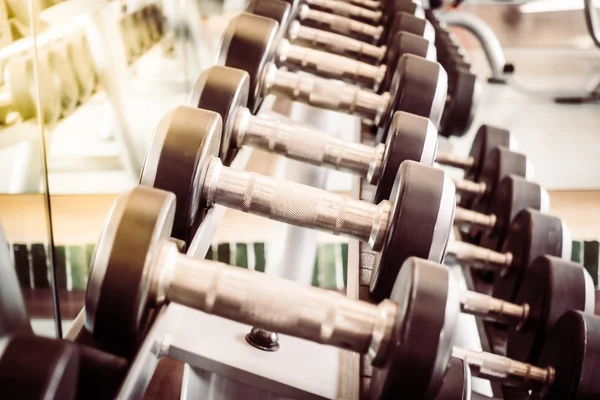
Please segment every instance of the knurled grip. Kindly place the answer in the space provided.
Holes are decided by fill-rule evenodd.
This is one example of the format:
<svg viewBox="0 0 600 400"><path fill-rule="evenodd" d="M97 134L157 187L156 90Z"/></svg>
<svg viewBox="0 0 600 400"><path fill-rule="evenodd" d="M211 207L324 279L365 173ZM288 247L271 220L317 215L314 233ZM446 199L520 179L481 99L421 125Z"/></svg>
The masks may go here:
<svg viewBox="0 0 600 400"><path fill-rule="evenodd" d="M460 296L460 301L461 311L467 313L478 316L496 322L506 323L514 326L518 326L525 321L528 315L528 307L521 306L516 304L507 302L481 293L470 291L463 291Z"/></svg>
<svg viewBox="0 0 600 400"><path fill-rule="evenodd" d="M374 147L344 140L328 134L305 126L258 117L249 116L247 125L240 136L242 144L272 152L289 158L319 166L327 166L334 169L354 173L366 178L379 175L384 151L384 145Z"/></svg>
<svg viewBox="0 0 600 400"><path fill-rule="evenodd" d="M388 110L390 99L389 94L385 93L381 95L355 86L329 80L306 74L295 73L281 69L276 69L271 73L267 73L267 90L278 94L287 96L296 101L300 101L316 107L357 115L378 124L382 116Z"/></svg>
<svg viewBox="0 0 600 400"><path fill-rule="evenodd" d="M300 25L298 21L294 21L290 27L288 36L291 40L295 40L315 46L323 48L335 53L350 57L355 57L364 60L368 60L375 63L381 62L385 56L387 48L386 46L375 46L359 40L335 33Z"/></svg>
<svg viewBox="0 0 600 400"><path fill-rule="evenodd" d="M370 243L374 248L380 245L386 233L391 205L387 200L377 205L320 189L292 182L278 180L251 172L236 170L223 166L218 158L213 158L208 167L202 193L207 205L217 204L274 220L298 226L321 230L336 235L346 236Z"/></svg>
<svg viewBox="0 0 600 400"><path fill-rule="evenodd" d="M334 13L341 16L361 19L372 23L376 23L380 21L382 17L382 12L380 11L371 10L356 6L342 1L334 0L307 0L307 4L316 6Z"/></svg>
<svg viewBox="0 0 600 400"><path fill-rule="evenodd" d="M292 281L211 261L192 259L178 254L175 266L166 283L167 300L212 314L283 334L287 334L321 343L349 349L363 354L369 350L374 332L380 327L382 318L390 318L381 314L378 306L349 298L339 293L298 284Z"/></svg>
<svg viewBox="0 0 600 400"><path fill-rule="evenodd" d="M290 44L287 40L283 40L279 48L279 61L285 63L286 66L333 79L337 79L352 82L376 90L379 86L382 80L385 75L386 69L385 65L376 66L342 56L306 47Z"/></svg>
<svg viewBox="0 0 600 400"><path fill-rule="evenodd" d="M307 5L301 6L300 19L303 20L315 22L327 26L331 31L343 34L352 35L368 38L375 42L379 41L383 33L383 27L360 22L347 17L311 9Z"/></svg>

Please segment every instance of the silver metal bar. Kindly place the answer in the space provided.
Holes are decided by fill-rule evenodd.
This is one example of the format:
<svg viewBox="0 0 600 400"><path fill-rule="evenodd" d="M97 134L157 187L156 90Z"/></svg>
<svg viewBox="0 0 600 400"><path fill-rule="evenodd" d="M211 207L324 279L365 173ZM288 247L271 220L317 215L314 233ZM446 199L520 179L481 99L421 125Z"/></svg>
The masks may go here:
<svg viewBox="0 0 600 400"><path fill-rule="evenodd" d="M455 154L443 152L437 152L435 161L440 164L446 166L454 167L463 169L468 170L474 167L474 163L475 161L473 157L467 157L467 158L456 156Z"/></svg>
<svg viewBox="0 0 600 400"><path fill-rule="evenodd" d="M453 179L457 192L462 192L471 193L477 195L482 195L486 193L487 187L486 183L480 183L462 179Z"/></svg>
<svg viewBox="0 0 600 400"><path fill-rule="evenodd" d="M202 188L202 194L208 205L218 204L285 223L325 231L335 235L349 236L369 243L375 252L379 250L388 227L391 204L388 200L376 205L369 202L355 200L346 196L291 182L281 181L254 173L234 170L223 166L218 157L211 160L207 169L205 182Z"/></svg>
<svg viewBox="0 0 600 400"><path fill-rule="evenodd" d="M308 73L313 73L327 78L343 80L375 90L379 88L381 82L385 75L387 66L383 65L377 66L354 60L346 57L290 43L287 39L280 41L278 49L278 60L289 68L295 68Z"/></svg>
<svg viewBox="0 0 600 400"><path fill-rule="evenodd" d="M307 4L317 6L334 14L346 17L361 19L371 23L378 23L382 17L382 11L372 10L350 4L343 1L333 0L307 0Z"/></svg>
<svg viewBox="0 0 600 400"><path fill-rule="evenodd" d="M488 215L463 208L458 206L455 208L454 221L460 225L467 225L467 226L479 229L490 230L494 228L497 220L495 215Z"/></svg>
<svg viewBox="0 0 600 400"><path fill-rule="evenodd" d="M332 52L346 56L367 60L374 64L379 64L385 57L387 50L387 46L377 46L343 35L301 25L298 21L293 21L290 25L288 32L288 38L293 41L297 41L326 49Z"/></svg>
<svg viewBox="0 0 600 400"><path fill-rule="evenodd" d="M246 145L284 156L288 158L312 164L359 175L374 183L379 180L385 148L385 144L379 144L375 147L349 141L330 135L325 132L298 124L253 116L247 108L238 110L234 132L236 142L238 146Z"/></svg>
<svg viewBox="0 0 600 400"><path fill-rule="evenodd" d="M383 26L377 26L353 20L353 19L339 15L334 14L311 9L306 4L301 6L299 16L299 20L303 20L310 21L327 26L331 31L343 34L347 34L353 36L368 38L371 42L377 42L380 40L383 33Z"/></svg>
<svg viewBox="0 0 600 400"><path fill-rule="evenodd" d="M460 303L462 312L478 316L491 321L504 323L518 327L526 321L529 315L529 306L526 304L521 306L516 304L507 302L482 293L467 290L460 293Z"/></svg>
<svg viewBox="0 0 600 400"><path fill-rule="evenodd" d="M276 68L274 64L269 64L265 76L265 91L286 96L296 101L300 101L312 106L352 114L356 114L362 118L370 120L377 124L390 106L390 93L378 94L350 85L305 74L291 72Z"/></svg>
<svg viewBox="0 0 600 400"><path fill-rule="evenodd" d="M460 241L452 240L448 242L447 249L447 254L453 255L456 259L473 267L483 268L490 267L495 268L510 267L513 258L511 253L502 253Z"/></svg>
<svg viewBox="0 0 600 400"><path fill-rule="evenodd" d="M530 364L519 362L506 357L490 353L465 349L457 347L453 347L451 356L463 359L469 366L473 375L479 377L502 382L520 387L530 388L535 391L541 391L551 385L554 380L555 371L553 367L542 368L534 366Z"/></svg>

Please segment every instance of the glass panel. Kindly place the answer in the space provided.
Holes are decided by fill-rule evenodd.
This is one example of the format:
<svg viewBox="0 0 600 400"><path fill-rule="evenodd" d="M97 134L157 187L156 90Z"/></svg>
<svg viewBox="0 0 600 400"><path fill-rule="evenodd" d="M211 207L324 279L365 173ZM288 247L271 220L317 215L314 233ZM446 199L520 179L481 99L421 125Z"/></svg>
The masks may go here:
<svg viewBox="0 0 600 400"><path fill-rule="evenodd" d="M42 335L55 336L60 333L55 322L58 318L55 305L56 293L53 289L55 280L52 265L53 253L45 175L45 165L43 159L44 127L55 123L60 117L63 104L52 96L57 92L47 88L57 84L57 77L49 71L48 64L60 62L35 48L35 34L46 29L46 25L34 17L40 13L30 14L30 2L22 0L1 0L0 5L0 89L0 224L4 233L0 237L0 269L3 296L0 308L4 322L18 321L18 314L6 315L7 308L20 304L17 288L20 286L27 312L34 331ZM42 90L42 97L38 98L38 87ZM27 326L20 323L22 329Z"/></svg>

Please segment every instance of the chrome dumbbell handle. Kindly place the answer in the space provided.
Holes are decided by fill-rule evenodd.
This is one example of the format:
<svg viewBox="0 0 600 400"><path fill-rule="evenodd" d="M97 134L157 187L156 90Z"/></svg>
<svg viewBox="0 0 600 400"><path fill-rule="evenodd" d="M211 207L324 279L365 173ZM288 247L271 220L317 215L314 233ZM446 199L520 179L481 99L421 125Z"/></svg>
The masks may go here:
<svg viewBox="0 0 600 400"><path fill-rule="evenodd" d="M325 166L330 168L355 174L364 177L372 184L377 183L380 177L385 149L385 144L379 144L375 147L344 140L317 130L297 124L253 116L247 108L241 108L237 113L233 132L236 146L248 145L251 147L261 149L293 159L319 166Z"/></svg>
<svg viewBox="0 0 600 400"><path fill-rule="evenodd" d="M473 157L468 157L466 158L457 156L451 153L438 152L436 156L436 162L442 165L459 168L463 169L468 170L474 167L475 161Z"/></svg>
<svg viewBox="0 0 600 400"><path fill-rule="evenodd" d="M376 10L380 9L382 7L382 3L380 1L370 0L343 0L341 1L346 1L350 3L356 4L358 6L365 8Z"/></svg>
<svg viewBox="0 0 600 400"><path fill-rule="evenodd" d="M486 183L480 182L474 182L469 180L465 180L453 179L453 181L456 187L456 191L460 193L470 193L476 195L482 195L486 193L487 187Z"/></svg>
<svg viewBox="0 0 600 400"><path fill-rule="evenodd" d="M387 46L377 46L343 35L309 27L303 26L297 21L293 21L288 32L288 36L291 40L295 40L315 46L324 48L331 51L345 55L349 57L355 57L368 60L376 64L381 62L384 58L387 50Z"/></svg>
<svg viewBox="0 0 600 400"><path fill-rule="evenodd" d="M377 305L352 299L335 292L303 285L284 279L211 261L194 259L179 253L171 242L165 241L159 245L153 261L151 295L158 303L170 301L212 314L264 329L358 352L371 354L375 363L383 361L396 318L396 305L387 300Z"/></svg>
<svg viewBox="0 0 600 400"><path fill-rule="evenodd" d="M323 9L331 12L334 14L346 17L362 19L371 23L378 23L382 17L382 11L371 10L357 6L338 0L307 0L307 5L314 5Z"/></svg>
<svg viewBox="0 0 600 400"><path fill-rule="evenodd" d="M347 17L311 9L306 5L302 5L300 9L299 19L313 22L327 26L331 31L352 36L355 36L368 38L375 42L379 41L383 33L383 27L360 22Z"/></svg>
<svg viewBox="0 0 600 400"><path fill-rule="evenodd" d="M390 201L383 201L377 205L320 189L287 181L279 181L272 178L254 173L232 169L222 165L220 159L215 157L209 163L202 188L202 198L206 200L207 207L217 204L293 225L321 230L336 235L348 236L369 243L374 251L379 251L388 228L391 205Z"/></svg>
<svg viewBox="0 0 600 400"><path fill-rule="evenodd" d="M460 304L462 312L478 316L491 321L504 323L518 327L522 326L529 317L529 307L527 304L521 305L507 302L478 292L468 291L463 291L460 295Z"/></svg>
<svg viewBox="0 0 600 400"><path fill-rule="evenodd" d="M454 220L456 224L461 225L465 225L476 228L487 230L493 229L496 225L497 219L495 215L489 215L477 212L460 207L457 206L455 210Z"/></svg>
<svg viewBox="0 0 600 400"><path fill-rule="evenodd" d="M334 79L349 80L363 86L377 90L386 73L386 65L375 66L364 62L358 61L342 56L321 51L307 47L292 44L285 39L280 42L278 49L278 60L289 67L297 67L303 71Z"/></svg>
<svg viewBox="0 0 600 400"><path fill-rule="evenodd" d="M497 268L508 268L512 263L513 257L511 253L502 253L460 241L449 241L447 247L447 254L451 254L459 260L468 264L473 267L484 268L488 267Z"/></svg>
<svg viewBox="0 0 600 400"><path fill-rule="evenodd" d="M506 357L490 353L465 349L457 347L453 347L451 356L463 359L469 366L474 377L475 376L504 383L513 386L529 388L535 391L542 391L553 383L554 379L555 371L553 367L541 368L525 363L516 361Z"/></svg>
<svg viewBox="0 0 600 400"><path fill-rule="evenodd" d="M296 101L300 101L312 106L357 115L378 124L390 106L390 93L379 94L350 85L305 74L301 74L279 69L272 63L265 68L264 85L265 94L272 93L286 96Z"/></svg>

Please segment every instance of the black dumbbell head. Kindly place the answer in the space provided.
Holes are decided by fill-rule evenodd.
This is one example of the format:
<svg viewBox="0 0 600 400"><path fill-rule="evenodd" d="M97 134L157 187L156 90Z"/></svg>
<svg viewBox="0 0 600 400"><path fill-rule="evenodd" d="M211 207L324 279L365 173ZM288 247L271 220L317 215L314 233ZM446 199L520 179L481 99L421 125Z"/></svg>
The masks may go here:
<svg viewBox="0 0 600 400"><path fill-rule="evenodd" d="M450 364L444 377L442 385L435 399L436 400L471 400L471 372L469 366L463 359L459 358L451 357Z"/></svg>
<svg viewBox="0 0 600 400"><path fill-rule="evenodd" d="M266 66L270 62L274 61L279 29L277 21L248 13L242 13L232 19L225 30L220 47L218 64L240 69L247 71L250 76L250 86L249 107L253 113L257 112L264 98L263 89L263 78Z"/></svg>
<svg viewBox="0 0 600 400"><path fill-rule="evenodd" d="M381 175L375 191L374 199L374 203L378 203L389 198L401 164L407 160L411 160L419 162L426 165L432 165L435 158L437 147L437 130L428 118L422 117L404 112L398 110L394 115L385 144L385 150L383 160L381 166Z"/></svg>
<svg viewBox="0 0 600 400"><path fill-rule="evenodd" d="M70 343L53 339L26 335L22 336L6 336L0 340L0 396L5 399L37 399L41 400L52 399L75 399L77 391L77 383L79 371L79 356L76 346Z"/></svg>
<svg viewBox="0 0 600 400"><path fill-rule="evenodd" d="M408 257L418 257L438 262L443 260L447 242L452 228L455 205L455 189L452 182L441 169L420 164L414 161L405 161L400 167L391 194L392 209L389 216L387 232L380 251L375 256L370 285L371 296L377 301L388 298L399 269Z"/></svg>
<svg viewBox="0 0 600 400"><path fill-rule="evenodd" d="M125 377L128 370L129 362L124 358L98 350L98 349L80 344L81 342L77 340L80 358L79 367L79 377L77 395L79 399L115 399L119 389Z"/></svg>
<svg viewBox="0 0 600 400"><path fill-rule="evenodd" d="M532 397L537 400L542 398L548 400L594 400L600 398L600 379L598 379L598 360L600 360L600 316L585 314L579 311L569 311L560 318L550 332L541 354L538 365L542 367L550 366L555 369L554 381L548 391L543 397L534 393Z"/></svg>
<svg viewBox="0 0 600 400"><path fill-rule="evenodd" d="M388 91L390 96L390 105L387 111L388 115L383 115L378 128L376 139L380 142L385 142L394 111L402 111L424 117L429 118L437 128L441 117L447 94L447 77L446 73L439 63L430 61L411 54L403 54L398 62Z"/></svg>
<svg viewBox="0 0 600 400"><path fill-rule="evenodd" d="M148 148L140 180L141 185L151 186L172 192L177 196L177 205L176 216L172 236L189 244L195 233L195 224L205 216L200 194L206 166L212 157L220 153L222 123L220 115L213 112L185 106L179 106L165 114L158 123Z"/></svg>
<svg viewBox="0 0 600 400"><path fill-rule="evenodd" d="M190 106L212 111L217 113L221 116L223 127L222 131L219 157L223 160L225 165L229 164L235 155L235 148L232 144L232 135L236 118L236 113L242 108L247 106L250 81L248 73L242 70L223 66L213 66L203 71L197 80L191 95L189 102Z"/></svg>
<svg viewBox="0 0 600 400"><path fill-rule="evenodd" d="M513 303L525 272L535 259L542 255L548 255L569 259L571 254L571 236L569 230L561 219L550 215L544 214L534 210L526 209L518 213L511 223L502 251L513 255L512 264L496 274L494 281L493 296Z"/></svg>
<svg viewBox="0 0 600 400"><path fill-rule="evenodd" d="M510 329L507 341L507 357L537 365L540 353L548 332L565 312L571 310L578 310L594 315L595 301L595 290L591 275L580 265L560 258L549 256L537 257L525 272L515 300L515 304L527 304L529 308L529 317L526 323L521 327Z"/></svg>
<svg viewBox="0 0 600 400"><path fill-rule="evenodd" d="M279 39L285 36L289 27L289 23L292 21L291 6L288 2L281 0L253 0L248 3L245 12L255 15L275 20L279 25Z"/></svg>
<svg viewBox="0 0 600 400"><path fill-rule="evenodd" d="M510 132L507 130L489 125L482 125L477 131L470 149L469 156L473 158L474 162L474 167L466 171L465 172L465 179L474 181L478 181L481 170L486 161L488 154L494 149L499 146L505 147L514 150L511 146L511 139Z"/></svg>
<svg viewBox="0 0 600 400"><path fill-rule="evenodd" d="M379 399L387 398L428 399L435 398L442 384L449 363L455 322L459 314L458 290L450 276L447 268L438 264L415 258L410 258L405 261L395 282L390 298L398 306L395 325L391 339L387 349L387 359L382 367L374 368L370 386L371 398Z"/></svg>
<svg viewBox="0 0 600 400"><path fill-rule="evenodd" d="M465 69L461 68L454 68L448 71L449 75L449 80L453 82L450 97L450 101L447 103L443 113L440 131L440 134L445 137L456 136L460 137L466 134L474 118L481 89L478 81L476 75Z"/></svg>
<svg viewBox="0 0 600 400"><path fill-rule="evenodd" d="M502 180L497 187L489 209L489 214L496 216L496 224L492 230L481 235L480 245L487 248L498 251L502 248L510 223L521 210L528 208L540 211L544 213L548 212L549 206L549 196L546 190L538 184L517 176L509 175ZM476 233L472 231L471 234Z"/></svg>
<svg viewBox="0 0 600 400"><path fill-rule="evenodd" d="M302 4L303 3L299 0L283 0L290 5L290 15L288 23L294 20L296 20L300 12L300 8Z"/></svg>
<svg viewBox="0 0 600 400"><path fill-rule="evenodd" d="M386 38L386 42L389 42L392 37L398 32L403 31L420 36L433 43L435 42L435 30L428 20L419 18L409 13L403 12L396 13L388 31Z"/></svg>
<svg viewBox="0 0 600 400"><path fill-rule="evenodd" d="M92 268L86 292L85 307L85 327L92 333L94 338L113 353L129 357L135 348L146 307L151 284L151 272L154 265L154 255L160 242L169 238L175 217L175 196L171 193L143 186L138 186L123 193L115 200L95 251L92 262Z"/></svg>
<svg viewBox="0 0 600 400"><path fill-rule="evenodd" d="M527 178L531 178L533 174L531 165L524 154L511 151L503 147L495 147L487 156L485 162L482 167L478 182L486 184L486 193L476 198L471 204L472 210L484 213L489 213L490 204L495 195L497 186L501 180L510 175L513 175Z"/></svg>
<svg viewBox="0 0 600 400"><path fill-rule="evenodd" d="M432 44L420 36L405 32L398 32L389 44L387 49L385 61L386 67L386 72L381 84L381 88L389 88L399 60L403 54L412 54L426 59L432 61L436 61L436 49Z"/></svg>
<svg viewBox="0 0 600 400"><path fill-rule="evenodd" d="M413 15L418 18L425 19L425 13L423 8L418 4L416 2L404 0L394 0L386 2L386 3L390 9L396 12L405 12L409 14Z"/></svg>

